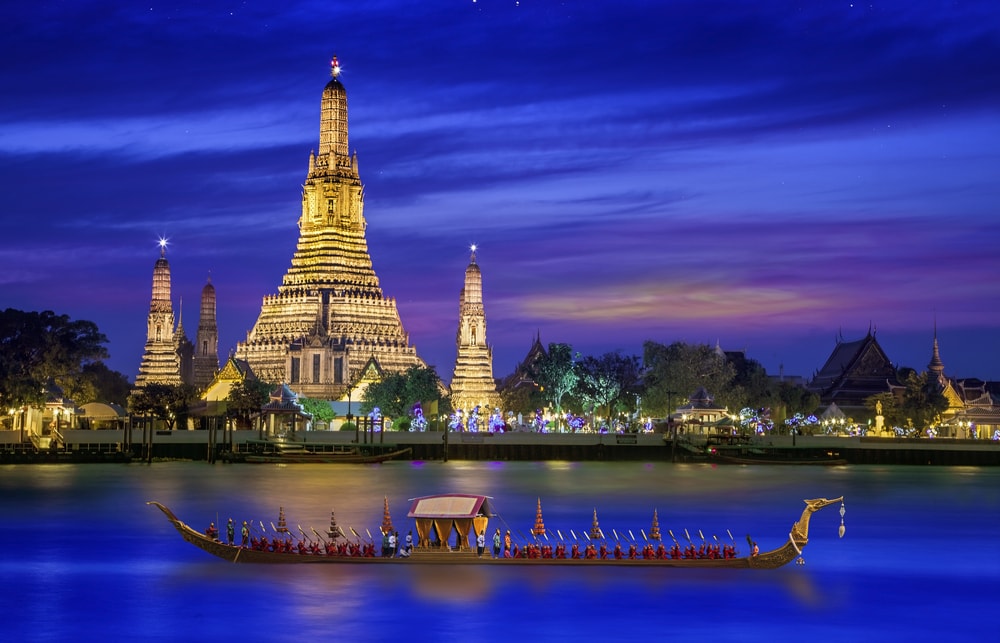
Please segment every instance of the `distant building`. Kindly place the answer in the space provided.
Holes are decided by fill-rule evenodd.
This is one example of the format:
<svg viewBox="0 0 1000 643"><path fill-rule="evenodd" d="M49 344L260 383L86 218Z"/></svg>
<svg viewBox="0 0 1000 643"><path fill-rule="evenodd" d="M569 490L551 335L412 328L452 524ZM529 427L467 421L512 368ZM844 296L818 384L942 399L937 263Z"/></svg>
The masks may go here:
<svg viewBox="0 0 1000 643"><path fill-rule="evenodd" d="M212 382L219 369L218 342L218 330L216 318L216 293L210 279L202 289L199 323L194 349L193 364L193 384L201 390L206 389Z"/></svg>
<svg viewBox="0 0 1000 643"><path fill-rule="evenodd" d="M942 414L942 421L939 427L939 437L943 437L989 439L1000 427L1000 400L988 390L988 383L981 380L969 379L959 380L945 376L945 367L940 355L939 345L935 326L932 350L932 356L928 366L928 379L947 400L949 406Z"/></svg>
<svg viewBox="0 0 1000 643"><path fill-rule="evenodd" d="M716 403L713 397L704 387L700 387L688 399L688 403L675 409L670 415L675 421L680 421L689 434L714 434L719 432L721 427L731 428L732 424L727 407Z"/></svg>
<svg viewBox="0 0 1000 643"><path fill-rule="evenodd" d="M457 355L451 385L451 402L454 409L470 410L480 405L485 410L500 406L500 402L492 372L492 350L486 341L486 321L482 290L482 273L476 261L476 249L473 245L470 261L465 273L464 286L460 294L458 331L456 337Z"/></svg>
<svg viewBox="0 0 1000 643"><path fill-rule="evenodd" d="M235 357L245 360L262 381L287 383L298 395L329 400L347 398L371 359L384 372L402 372L414 365L423 365L401 323L395 300L384 296L369 255L365 233L367 224L363 211L363 186L359 178L357 155L349 153L346 91L339 78L340 68L335 57L332 63L332 77L322 92L318 154L310 154L307 177L303 186L297 247L277 293L265 296L258 319L244 341L238 344Z"/></svg>
<svg viewBox="0 0 1000 643"><path fill-rule="evenodd" d="M871 412L865 405L865 400L873 395L889 392L898 385L897 371L877 341L874 331L870 330L864 338L849 342L838 339L836 346L825 364L809 383L807 388L819 395L821 410L834 403L847 417L859 418L868 416Z"/></svg>

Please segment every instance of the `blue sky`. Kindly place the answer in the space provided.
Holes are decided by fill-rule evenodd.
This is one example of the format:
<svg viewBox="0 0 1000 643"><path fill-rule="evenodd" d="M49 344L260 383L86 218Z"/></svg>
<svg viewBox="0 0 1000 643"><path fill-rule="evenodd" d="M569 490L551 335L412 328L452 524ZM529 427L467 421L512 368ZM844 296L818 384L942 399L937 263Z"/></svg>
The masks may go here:
<svg viewBox="0 0 1000 643"><path fill-rule="evenodd" d="M142 353L157 238L168 237L174 297L190 336L197 327L198 297L209 273L216 288L223 358L254 324L263 296L276 292L295 247L301 190L310 151L318 146L319 101L333 54L339 57L348 94L351 149L358 153L371 255L386 295L397 298L401 319L420 355L448 381L452 371L458 296L471 243L478 244L495 375L508 374L539 332L544 342L565 341L583 354L641 353L643 341L708 343L743 350L773 373L808 375L822 366L840 335L852 341L873 327L892 361L921 369L929 362L935 322L948 375L1000 380L1000 5L994 2L496 2L305 2L101 3L10 3L1 9L4 99L0 104L0 210L6 232L0 246L0 305L93 320L110 339L111 366L134 378Z"/></svg>

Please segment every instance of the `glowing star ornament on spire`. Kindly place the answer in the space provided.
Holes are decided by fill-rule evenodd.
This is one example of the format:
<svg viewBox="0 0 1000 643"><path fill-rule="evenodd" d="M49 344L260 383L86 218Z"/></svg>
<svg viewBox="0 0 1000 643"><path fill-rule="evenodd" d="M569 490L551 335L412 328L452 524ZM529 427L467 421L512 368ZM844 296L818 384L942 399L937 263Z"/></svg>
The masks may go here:
<svg viewBox="0 0 1000 643"><path fill-rule="evenodd" d="M158 240L158 244L160 248L161 253L161 257L165 255L165 251L168 244L168 240L164 237L160 237Z"/></svg>
<svg viewBox="0 0 1000 643"><path fill-rule="evenodd" d="M331 60L331 74L333 78L338 78L341 73L342 69L339 63L337 56L333 56Z"/></svg>

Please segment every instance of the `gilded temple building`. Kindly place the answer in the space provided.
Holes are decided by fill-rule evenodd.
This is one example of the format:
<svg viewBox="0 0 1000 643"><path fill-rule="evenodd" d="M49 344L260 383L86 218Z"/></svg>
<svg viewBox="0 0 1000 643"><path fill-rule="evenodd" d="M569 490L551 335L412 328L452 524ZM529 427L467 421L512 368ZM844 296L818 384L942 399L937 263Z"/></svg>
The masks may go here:
<svg viewBox="0 0 1000 643"><path fill-rule="evenodd" d="M236 358L244 359L262 382L285 383L300 396L324 399L346 398L365 366L373 359L383 372L401 372L414 365L423 365L403 328L394 299L384 296L367 249L363 186L359 177L357 155L348 153L347 99L336 57L331 63L332 77L322 92L318 153L310 153L307 176L303 186L297 246L288 269L276 294L265 295L256 324L236 349Z"/></svg>
<svg viewBox="0 0 1000 643"><path fill-rule="evenodd" d="M492 371L492 350L486 342L486 320L482 292L482 273L476 261L476 247L472 246L470 262L465 273L464 285L459 298L459 321L456 339L457 351L455 366L450 388L453 408L468 411L479 405L485 410L499 406L499 397Z"/></svg>
<svg viewBox="0 0 1000 643"><path fill-rule="evenodd" d="M986 382L976 379L959 379L946 376L944 363L941 358L936 326L935 323L931 359L927 367L928 380L947 401L949 407L942 413L941 422L938 428L940 437L990 439L1000 428L1000 399L991 393Z"/></svg>
<svg viewBox="0 0 1000 643"><path fill-rule="evenodd" d="M165 257L166 243L161 241L160 256L154 264L151 302L147 319L147 336L144 351L135 385L141 387L153 383L173 385L184 383L191 383L193 346L186 336L181 323L177 323L176 328L171 298L171 277L169 263Z"/></svg>

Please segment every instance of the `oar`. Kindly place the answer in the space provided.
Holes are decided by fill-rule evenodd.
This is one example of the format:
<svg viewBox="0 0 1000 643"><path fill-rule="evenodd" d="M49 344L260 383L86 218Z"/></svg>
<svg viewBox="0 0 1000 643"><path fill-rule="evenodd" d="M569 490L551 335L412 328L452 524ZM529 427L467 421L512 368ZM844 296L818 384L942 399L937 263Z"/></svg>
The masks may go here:
<svg viewBox="0 0 1000 643"><path fill-rule="evenodd" d="M344 537L346 541L348 538L342 528L342 527L338 525L338 530L343 537Z"/></svg>
<svg viewBox="0 0 1000 643"><path fill-rule="evenodd" d="M571 529L570 532L573 537L574 541L577 541L578 539L574 531L574 530Z"/></svg>
<svg viewBox="0 0 1000 643"><path fill-rule="evenodd" d="M645 542L649 543L649 540L643 529L640 530Z"/></svg>
<svg viewBox="0 0 1000 643"><path fill-rule="evenodd" d="M735 540L732 535L729 529L726 530L735 548Z"/></svg>
<svg viewBox="0 0 1000 643"><path fill-rule="evenodd" d="M323 545L328 545L328 542L322 536L319 532L317 532L311 525L310 530L325 544Z"/></svg>
<svg viewBox="0 0 1000 643"><path fill-rule="evenodd" d="M304 530L302 529L301 525L297 525L297 527L301 534L311 543L313 542L312 538L308 536Z"/></svg>
<svg viewBox="0 0 1000 643"><path fill-rule="evenodd" d="M703 531L699 529L698 532L699 536L703 542L704 545L706 540L702 532Z"/></svg>
<svg viewBox="0 0 1000 643"><path fill-rule="evenodd" d="M693 545L693 542L692 542L689 534L687 529L685 527L684 534L685 532L685 536L688 542Z"/></svg>
<svg viewBox="0 0 1000 643"><path fill-rule="evenodd" d="M561 541L565 540L559 529L557 529L557 535L559 536L559 540Z"/></svg>
<svg viewBox="0 0 1000 643"><path fill-rule="evenodd" d="M630 528L628 531L630 538L633 543L636 542L632 531Z"/></svg>
<svg viewBox="0 0 1000 643"><path fill-rule="evenodd" d="M679 544L677 540L674 536L671 529L668 529L668 533L673 541L675 545L679 546Z"/></svg>
<svg viewBox="0 0 1000 643"><path fill-rule="evenodd" d="M374 543L374 540L369 529L367 527L366 530L369 540Z"/></svg>

